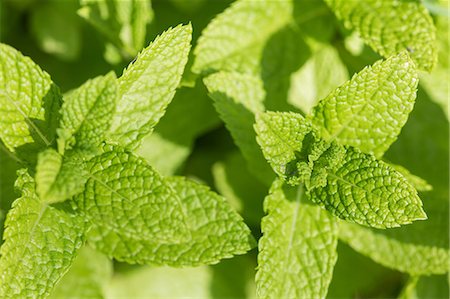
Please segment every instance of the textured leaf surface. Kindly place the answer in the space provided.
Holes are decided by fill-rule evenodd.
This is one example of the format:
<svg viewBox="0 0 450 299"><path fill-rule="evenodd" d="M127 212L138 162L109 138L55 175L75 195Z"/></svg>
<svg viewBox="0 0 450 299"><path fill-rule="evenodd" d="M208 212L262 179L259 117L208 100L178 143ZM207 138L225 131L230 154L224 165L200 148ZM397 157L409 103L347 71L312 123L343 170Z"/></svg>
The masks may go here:
<svg viewBox="0 0 450 299"><path fill-rule="evenodd" d="M86 246L80 249L70 269L57 284L51 293L50 298L59 299L63 298L80 299L101 299L105 298L105 289L112 276L113 267L112 262L104 255Z"/></svg>
<svg viewBox="0 0 450 299"><path fill-rule="evenodd" d="M366 43L383 56L387 57L402 50L408 50L414 60L420 68L430 72L436 61L437 52L435 44L436 40L435 28L432 19L427 10L420 1L373 0L361 1L333 0L326 0L331 9L333 10L338 18L343 21L347 28L355 30L359 33Z"/></svg>
<svg viewBox="0 0 450 299"><path fill-rule="evenodd" d="M252 238L248 229L236 212L232 211L225 200L205 187L195 183L176 178L164 180L142 159L121 150L113 150L106 148L105 153L88 162L90 176L84 193L79 195L76 200L78 206L93 226L88 235L88 239L96 248L117 259L131 263L142 263L177 266L216 263L222 258L230 257L234 254L242 254L251 248Z"/></svg>
<svg viewBox="0 0 450 299"><path fill-rule="evenodd" d="M400 228L385 230L373 230L358 226L344 223L340 226L340 238L356 250L384 266L415 275L442 274L448 272L448 266L450 262L449 249L449 167L449 130L448 121L439 106L429 100L425 94L419 91L418 103L398 140L392 147L387 154L388 159L398 164L407 166L414 173L424 178L433 186L433 190L422 195L424 206L428 216L428 220L419 222Z"/></svg>
<svg viewBox="0 0 450 299"><path fill-rule="evenodd" d="M64 157L54 150L50 148L38 154L38 162L36 168L36 190L41 201L51 204L52 203L63 201L83 191L85 183L87 179L87 174L82 161L75 154L67 155Z"/></svg>
<svg viewBox="0 0 450 299"><path fill-rule="evenodd" d="M65 97L61 112L61 119L60 128L58 132L61 140L58 140L61 152L65 149L76 148L81 150L94 152L101 142L105 140L105 136L110 126L115 108L117 97L117 84L115 74L111 72L104 76L100 76L88 81Z"/></svg>
<svg viewBox="0 0 450 299"><path fill-rule="evenodd" d="M379 228L396 227L403 224L408 224L415 220L427 219L416 191L403 176L384 162L376 160L374 156L365 154L354 148L341 146L334 143L326 143L315 134L301 115L293 113L284 113L268 112L258 116L256 125L257 137L265 156L277 174L289 183L295 185L303 181L313 201L321 205L340 218L361 224Z"/></svg>
<svg viewBox="0 0 450 299"><path fill-rule="evenodd" d="M311 199L322 205L338 217L361 224L379 228L389 228L411 223L415 220L423 220L428 218L422 208L422 203L415 190L411 185L401 174L385 163L377 160L372 156L360 152L350 147L346 152L342 165L333 172L328 173L326 186L317 188L311 191Z"/></svg>
<svg viewBox="0 0 450 299"><path fill-rule="evenodd" d="M282 181L276 180L273 185L269 194L265 199L264 208L268 215L262 219L262 228L263 236L259 242L258 269L256 277L258 296L262 298L325 298L332 276L334 265L337 259L337 224L331 215L319 207L306 202L304 186L290 187L283 187Z"/></svg>
<svg viewBox="0 0 450 299"><path fill-rule="evenodd" d="M341 144L354 146L367 153L373 153L378 157L382 155L396 139L414 106L418 81L418 76L414 64L404 51L383 61L379 61L363 70L334 91L319 103L313 110L311 119L313 123L320 131L322 137L328 140L335 140Z"/></svg>
<svg viewBox="0 0 450 299"><path fill-rule="evenodd" d="M214 101L215 106L220 116L225 123L235 142L242 152L248 164L249 170L269 186L273 179L273 173L267 165L258 145L255 138L255 132L253 128L253 124L255 120L255 114L264 111L264 107L263 102L265 95L262 81L254 76L228 72L219 72L205 78L204 82L208 89L209 95Z"/></svg>
<svg viewBox="0 0 450 299"><path fill-rule="evenodd" d="M78 14L95 27L99 31L103 34L117 47L122 51L124 56L133 57L144 46L146 31L146 27L153 17L151 9L150 0L82 0Z"/></svg>
<svg viewBox="0 0 450 299"><path fill-rule="evenodd" d="M120 96L110 132L112 139L124 146L135 146L141 138L150 133L163 115L166 108L172 99L180 82L189 53L192 30L191 25L182 26L180 25L163 33L138 55L135 62L130 64L119 79Z"/></svg>
<svg viewBox="0 0 450 299"><path fill-rule="evenodd" d="M56 283L70 267L76 255L77 250L82 244L82 236L84 229L84 225L82 221L66 211L47 205L39 200L36 194L33 179L22 169L16 184L16 187L22 190L22 197L15 201L12 208L7 216L6 225L4 236L5 241L0 250L0 298L27 298L46 297Z"/></svg>
<svg viewBox="0 0 450 299"><path fill-rule="evenodd" d="M197 73L210 73L218 70L246 72L257 72L259 63L265 43L272 34L283 27L290 21L293 9L291 1L276 1L264 0L260 1L246 0L242 0L234 2L230 7L213 19L202 33L194 52L196 57L193 67L193 71Z"/></svg>
<svg viewBox="0 0 450 299"><path fill-rule="evenodd" d="M6 44L0 44L0 63L1 67L0 78L0 138L8 149L13 152L18 150L18 152L44 147L49 145L53 142L58 119L58 111L60 104L60 96L58 88L53 83L49 75L38 67L30 58L24 56L19 52Z"/></svg>

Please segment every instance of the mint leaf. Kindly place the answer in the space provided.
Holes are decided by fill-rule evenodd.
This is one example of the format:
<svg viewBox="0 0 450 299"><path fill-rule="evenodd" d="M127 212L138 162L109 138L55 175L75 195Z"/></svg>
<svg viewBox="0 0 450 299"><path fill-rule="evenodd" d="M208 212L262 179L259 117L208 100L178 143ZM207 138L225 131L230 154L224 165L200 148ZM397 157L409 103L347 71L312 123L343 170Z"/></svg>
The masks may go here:
<svg viewBox="0 0 450 299"><path fill-rule="evenodd" d="M105 289L112 276L113 267L112 262L105 256L87 246L84 246L79 250L78 255L75 259L70 269L55 286L50 295L49 298L73 298L73 299L77 298L81 299L85 298L94 299L101 299L106 298L105 294Z"/></svg>
<svg viewBox="0 0 450 299"><path fill-rule="evenodd" d="M163 33L138 55L135 62L130 64L119 79L120 96L110 131L111 139L124 146L135 147L144 136L152 132L154 127L163 115L166 108L172 99L179 84L189 54L192 29L191 25L182 26L180 25Z"/></svg>
<svg viewBox="0 0 450 299"><path fill-rule="evenodd" d="M46 297L57 282L69 268L75 257L77 251L83 243L82 237L84 230L83 221L65 210L50 206L40 201L35 192L35 186L33 180L25 170L20 170L16 184L16 188L22 190L22 196L14 202L13 206L7 216L4 237L5 241L0 249L0 297L5 298Z"/></svg>
<svg viewBox="0 0 450 299"><path fill-rule="evenodd" d="M303 185L292 187L283 186L283 182L277 179L272 186L269 194L264 201L264 208L268 215L264 217L261 224L263 235L259 242L258 269L256 277L258 295L262 298L325 298L332 276L334 265L337 259L337 224L333 217L324 210L305 201L306 194Z"/></svg>
<svg viewBox="0 0 450 299"><path fill-rule="evenodd" d="M51 80L50 76L35 64L30 58L24 56L19 52L6 44L0 44L0 62L2 69L0 73L0 138L4 144L11 152L15 152L25 159L33 160L32 156L37 150L48 146L54 141L55 135L55 131L58 121L58 113L61 97L58 89Z"/></svg>
<svg viewBox="0 0 450 299"><path fill-rule="evenodd" d="M433 190L421 195L428 218L428 221L421 221L398 229L380 230L373 230L358 226L344 223L340 225L340 239L347 243L354 249L386 267L415 275L443 274L448 272L448 266L450 261L449 242L449 141L449 130L448 121L441 108L430 100L420 89L415 109L397 141L386 155L390 161L403 165L407 165L410 170L424 178L433 186Z"/></svg>
<svg viewBox="0 0 450 299"><path fill-rule="evenodd" d="M313 110L311 117L312 122L319 130L323 138L327 140L335 140L341 144L354 146L367 153L372 153L379 157L383 154L396 139L414 106L418 81L417 72L413 63L407 53L403 52L365 68L351 79L339 87L319 103Z"/></svg>
<svg viewBox="0 0 450 299"><path fill-rule="evenodd" d="M312 201L321 205L338 217L361 224L379 228L388 228L410 223L415 220L427 219L416 191L403 176L388 165L369 154L365 154L354 148L341 146L334 143L328 143L318 137L307 122L301 115L293 113L284 113L268 112L258 115L256 124L257 138L264 155L279 176L293 186L304 182Z"/></svg>
<svg viewBox="0 0 450 299"><path fill-rule="evenodd" d="M268 185L273 181L273 173L265 162L255 138L255 133L253 127L256 113L264 111L264 107L263 102L265 95L262 81L254 76L236 73L218 72L205 78L204 82L208 90L210 96L214 101L215 107L231 134L235 142L242 152L248 164L249 169L255 176Z"/></svg>
<svg viewBox="0 0 450 299"><path fill-rule="evenodd" d="M109 130L115 109L117 97L117 86L116 77L112 71L106 75L97 77L88 81L65 97L61 110L61 122L58 130L59 136L58 144L61 153L68 149L75 148L82 151L95 153L101 142L105 140L106 134Z"/></svg>
<svg viewBox="0 0 450 299"><path fill-rule="evenodd" d="M394 1L390 0L386 1L380 0L355 1L339 0L327 0L325 1L335 13L338 18L343 21L345 26L350 29L357 31L368 45L383 56L387 57L396 53L402 50L408 50L419 68L429 71L434 67L437 54L435 45L436 41L436 30L434 26L433 21L426 8L418 1Z"/></svg>
<svg viewBox="0 0 450 299"><path fill-rule="evenodd" d="M77 154L72 154L64 156L64 157L54 150L50 148L38 154L38 160L36 168L36 190L41 201L49 204L66 200L79 193L84 190L84 185L87 179L87 174L84 168L83 162Z"/></svg>
<svg viewBox="0 0 450 299"><path fill-rule="evenodd" d="M145 43L146 29L147 24L152 20L153 16L151 9L150 0L81 0L81 7L78 11L78 14L109 39L122 53L123 57L131 58L141 50Z"/></svg>
<svg viewBox="0 0 450 299"><path fill-rule="evenodd" d="M217 262L223 258L230 257L234 254L241 254L249 250L252 238L248 229L237 214L229 208L224 199L200 185L177 178L163 179L143 160L125 151L107 146L103 154L87 162L90 177L83 193L77 196L75 201L79 210L90 222L92 227L88 234L88 241L101 251L114 258L131 263L145 263L157 265L188 266Z"/></svg>
<svg viewBox="0 0 450 299"><path fill-rule="evenodd" d="M263 49L265 44L271 35L289 23L292 19L293 6L292 1L272 1L266 0L260 1L244 0L240 0L235 2L228 8L211 21L203 31L201 36L194 51L195 59L192 69L194 72L204 74L219 70L257 73L259 68L259 64Z"/></svg>

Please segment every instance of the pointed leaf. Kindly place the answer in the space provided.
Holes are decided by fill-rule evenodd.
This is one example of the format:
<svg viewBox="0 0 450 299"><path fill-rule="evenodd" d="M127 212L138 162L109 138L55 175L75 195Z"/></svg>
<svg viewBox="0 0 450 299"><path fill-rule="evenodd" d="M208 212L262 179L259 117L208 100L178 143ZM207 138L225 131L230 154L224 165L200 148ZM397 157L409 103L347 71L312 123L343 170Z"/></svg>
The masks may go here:
<svg viewBox="0 0 450 299"><path fill-rule="evenodd" d="M335 140L340 144L354 146L367 153L373 153L379 158L396 139L414 106L418 81L418 76L414 64L405 52L404 52L383 61L379 61L363 70L334 91L319 103L313 110L311 118L313 123L320 132L323 138L330 141Z"/></svg>
<svg viewBox="0 0 450 299"><path fill-rule="evenodd" d="M289 183L295 185L303 182L311 196L311 200L321 205L340 218L365 225L380 228L396 227L403 224L408 224L415 220L427 219L416 191L401 174L385 163L376 159L373 155L365 154L354 148L341 146L334 143L328 143L318 137L301 115L292 113L284 113L268 112L258 115L255 127L258 135L257 139L263 151L264 155L278 175Z"/></svg>
<svg viewBox="0 0 450 299"><path fill-rule="evenodd" d="M338 0L326 0L327 3L339 19L343 21L346 27L357 31L365 41L368 44L377 52L385 57L392 55L402 50L408 50L414 60L420 68L430 72L435 64L437 56L436 45L436 30L434 26L433 21L427 10L420 1L373 0L358 1Z"/></svg>
<svg viewBox="0 0 450 299"><path fill-rule="evenodd" d="M286 25L292 20L293 5L291 1L276 1L264 0L260 1L246 0L240 0L233 3L230 7L213 19L203 31L194 52L196 57L192 68L195 73L209 73L220 70L247 72L257 72L263 49L266 42L272 34Z"/></svg>
<svg viewBox="0 0 450 299"><path fill-rule="evenodd" d="M305 201L306 194L303 185L292 187L283 186L283 182L277 179L272 186L270 193L266 198L264 204L267 214L262 221L262 228L263 236L259 242L258 269L256 277L258 296L262 298L325 298L332 277L334 265L337 259L337 224L335 219L324 210Z"/></svg>
<svg viewBox="0 0 450 299"><path fill-rule="evenodd" d="M0 44L0 63L1 67L0 78L0 138L8 149L13 152L18 150L26 158L29 151L34 152L49 145L54 141L56 128L58 120L58 111L60 106L61 98L58 88L52 82L50 76L35 64L30 58L23 56L20 52L9 46L4 44Z"/></svg>
<svg viewBox="0 0 450 299"><path fill-rule="evenodd" d="M61 118L60 129L58 129L60 140L58 140L61 153L66 149L75 148L88 152L90 151L94 152L101 142L105 140L106 134L110 127L117 99L117 81L114 73L112 71L106 75L97 77L88 81L65 97L61 110Z"/></svg>
<svg viewBox="0 0 450 299"><path fill-rule="evenodd" d="M205 187L195 183L176 178L164 180L142 159L124 151L107 146L104 153L88 162L90 176L85 191L76 198L77 206L93 226L88 235L88 240L97 248L111 257L130 263L144 263L157 265L188 266L217 262L221 259L244 253L251 248L252 238L250 232L241 219L227 204L225 200Z"/></svg>
<svg viewBox="0 0 450 299"><path fill-rule="evenodd" d="M67 155L63 157L57 152L50 148L38 154L38 160L36 168L36 190L41 201L49 204L66 200L79 193L84 190L84 185L87 179L87 174L82 161L77 155Z"/></svg>
<svg viewBox="0 0 450 299"><path fill-rule="evenodd" d="M264 111L264 107L263 102L265 95L262 81L258 78L250 75L245 75L237 73L219 72L205 78L204 82L208 89L209 95L214 101L215 107L231 134L236 144L242 152L248 164L249 170L265 183L270 185L274 177L263 156L256 141L253 126L255 119L255 113Z"/></svg>
<svg viewBox="0 0 450 299"><path fill-rule="evenodd" d="M74 260L77 251L83 243L82 236L84 232L84 225L81 219L62 209L50 206L40 201L35 191L34 182L25 170L21 170L16 184L17 188L22 190L22 197L15 201L12 208L7 216L6 225L4 236L5 241L0 250L0 298L27 298L46 297L60 278L64 275Z"/></svg>
<svg viewBox="0 0 450 299"><path fill-rule="evenodd" d="M190 48L192 25L180 26L170 29L160 35L146 48L137 56L136 61L130 64L119 79L120 97L110 131L111 139L124 146L135 147L141 138L150 133L163 115L166 108L172 99L179 84L187 61Z"/></svg>

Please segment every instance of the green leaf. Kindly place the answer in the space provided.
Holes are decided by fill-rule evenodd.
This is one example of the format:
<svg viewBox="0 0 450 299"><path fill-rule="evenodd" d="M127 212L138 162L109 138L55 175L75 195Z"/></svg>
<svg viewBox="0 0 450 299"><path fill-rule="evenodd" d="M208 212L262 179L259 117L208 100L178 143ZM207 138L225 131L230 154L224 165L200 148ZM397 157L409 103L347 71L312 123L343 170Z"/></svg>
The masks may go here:
<svg viewBox="0 0 450 299"><path fill-rule="evenodd" d="M332 213L340 218L361 224L379 228L388 228L410 223L415 220L427 219L416 191L402 175L385 163L376 159L373 155L365 154L354 148L341 146L334 143L328 143L320 139L301 115L293 113L284 113L268 112L258 115L255 127L258 135L257 139L265 156L277 174L291 185L295 185L304 182L312 201L323 206Z"/></svg>
<svg viewBox="0 0 450 299"><path fill-rule="evenodd" d="M97 77L88 81L65 97L61 110L61 122L58 130L59 138L58 143L61 154L67 149L75 148L78 150L95 153L98 147L106 138L106 134L109 130L115 109L117 98L117 81L114 73L111 72L106 75Z"/></svg>
<svg viewBox="0 0 450 299"><path fill-rule="evenodd" d="M410 170L424 178L433 186L433 190L423 194L424 206L429 220L419 222L399 228L386 230L379 230L369 229L359 226L342 223L340 227L340 238L357 251L371 258L378 263L390 268L416 275L444 274L448 272L448 266L450 262L449 237L449 133L448 120L438 105L431 101L420 89L418 100L409 120L398 139L386 155L389 160L401 165L407 165Z"/></svg>
<svg viewBox="0 0 450 299"><path fill-rule="evenodd" d="M38 154L38 160L36 168L36 190L41 201L49 204L63 201L70 198L84 190L84 185L87 180L87 174L82 161L77 154L70 154L63 157L53 149L50 148Z"/></svg>
<svg viewBox="0 0 450 299"><path fill-rule="evenodd" d="M296 187L283 186L282 181L278 180L272 185L270 193L265 199L264 208L268 215L264 217L261 224L263 235L259 242L258 269L256 277L257 291L260 298L325 298L332 276L334 265L337 259L337 224L333 217L324 210L305 201L307 196L303 185Z"/></svg>
<svg viewBox="0 0 450 299"><path fill-rule="evenodd" d="M112 276L113 268L112 261L102 254L94 250L87 246L80 248L77 256L70 269L57 284L51 293L49 298L59 299L64 298L79 299L83 299L87 298L92 299L101 299L105 298L105 289Z"/></svg>
<svg viewBox="0 0 450 299"><path fill-rule="evenodd" d="M223 198L212 192L206 187L178 178L163 179L142 159L122 150L105 147L105 153L87 162L90 175L84 192L76 197L76 204L80 210L91 223L92 227L88 234L88 239L95 247L109 256L130 263L144 263L157 265L188 266L217 262L221 259L244 253L251 248L252 236L239 215L231 209Z"/></svg>
<svg viewBox="0 0 450 299"><path fill-rule="evenodd" d="M179 84L189 54L192 29L191 25L182 26L180 25L165 32L158 37L145 49L138 56L135 62L130 64L119 79L120 99L117 104L116 112L114 116L110 133L111 139L124 146L135 147L144 136L150 133L163 115L166 108L172 99Z"/></svg>
<svg viewBox="0 0 450 299"><path fill-rule="evenodd" d="M141 50L145 42L147 24L152 20L153 14L151 7L150 0L81 0L81 7L77 13L104 35L121 51L123 56L127 58L131 58Z"/></svg>
<svg viewBox="0 0 450 299"><path fill-rule="evenodd" d="M6 225L4 236L5 241L0 249L0 298L25 298L46 297L57 282L69 268L83 242L84 225L82 220L67 211L50 206L40 201L35 192L34 182L25 170L21 170L16 184L17 188L22 190L22 197L16 200L7 216Z"/></svg>
<svg viewBox="0 0 450 299"><path fill-rule="evenodd" d="M350 147L346 152L342 165L332 172L328 173L326 186L316 188L311 191L311 199L315 202L322 205L334 214L343 219L377 228L390 228L411 223L416 220L423 220L428 219L422 207L422 203L416 191L404 177L387 164L377 160L372 156L360 152Z"/></svg>
<svg viewBox="0 0 450 299"><path fill-rule="evenodd" d="M293 6L292 1L276 1L264 0L260 1L246 0L240 0L235 2L228 8L211 21L203 31L194 52L196 58L193 65L192 70L197 73L209 73L220 70L257 73L264 46L271 35L288 24L292 19Z"/></svg>
<svg viewBox="0 0 450 299"><path fill-rule="evenodd" d="M270 185L274 177L261 152L255 138L255 132L253 128L256 113L264 111L264 107L263 102L265 95L264 89L261 80L254 76L236 73L218 72L205 78L204 82L208 89L209 95L214 101L215 107L231 134L235 142L243 154L248 164L249 169L255 176L268 185Z"/></svg>
<svg viewBox="0 0 450 299"><path fill-rule="evenodd" d="M30 10L31 14L30 23L33 34L42 50L50 54L53 54L59 58L70 61L75 59L79 54L81 47L81 27L79 23L79 18L76 13L78 6L78 1L74 0L59 1L57 0L53 0L44 2Z"/></svg>
<svg viewBox="0 0 450 299"><path fill-rule="evenodd" d="M418 1L373 0L359 1L335 0L327 0L325 1L335 13L338 18L343 21L345 26L350 29L358 32L368 45L381 55L387 57L403 50L408 50L414 60L420 68L430 72L434 66L437 58L436 44L436 30L434 26L433 21L426 8Z"/></svg>
<svg viewBox="0 0 450 299"><path fill-rule="evenodd" d="M311 118L313 123L320 132L323 138L330 141L335 140L341 144L354 146L366 153L372 153L379 157L383 154L396 139L414 106L418 81L418 76L414 65L407 53L403 52L365 68L351 79L339 87L319 103L313 110Z"/></svg>
<svg viewBox="0 0 450 299"><path fill-rule="evenodd" d="M0 62L2 69L0 73L0 138L8 149L12 152L16 152L24 158L30 159L29 154L48 146L54 141L55 135L55 131L58 121L58 112L60 105L61 97L59 93L59 89L53 84L49 75L38 67L30 58L23 56L20 52L9 46L4 44L0 44Z"/></svg>

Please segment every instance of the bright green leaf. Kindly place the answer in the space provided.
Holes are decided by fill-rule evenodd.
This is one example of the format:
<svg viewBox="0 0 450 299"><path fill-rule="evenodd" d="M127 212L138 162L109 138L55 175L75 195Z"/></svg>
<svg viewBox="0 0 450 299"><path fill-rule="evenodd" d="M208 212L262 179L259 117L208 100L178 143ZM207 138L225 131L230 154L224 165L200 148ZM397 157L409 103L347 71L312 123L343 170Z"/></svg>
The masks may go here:
<svg viewBox="0 0 450 299"><path fill-rule="evenodd" d="M379 158L396 139L414 106L418 81L417 72L407 53L403 52L386 60L377 62L373 65L366 68L357 74L349 81L339 87L319 103L313 110L311 118L313 123L320 132L323 138L330 141L335 140L340 144L354 146L367 153L373 153Z"/></svg>
<svg viewBox="0 0 450 299"><path fill-rule="evenodd" d="M365 154L354 148L341 146L334 143L328 143L320 139L301 115L293 113L284 113L269 112L258 115L255 127L258 135L257 139L266 158L272 166L276 173L290 184L295 185L304 182L312 201L321 205L338 217L361 224L379 228L396 227L403 224L408 224L415 220L427 219L416 191L401 174L385 163L376 159L373 155Z"/></svg>
<svg viewBox="0 0 450 299"><path fill-rule="evenodd" d="M61 97L59 93L59 89L53 84L49 75L38 67L30 58L23 56L20 52L9 46L4 44L0 44L0 63L2 70L0 73L0 138L8 149L13 152L16 151L20 155L30 159L29 152L35 153L37 149L43 148L49 145L54 141L56 128L58 121L58 113Z"/></svg>
<svg viewBox="0 0 450 299"><path fill-rule="evenodd" d="M48 204L63 201L70 198L84 190L84 185L87 179L87 174L82 161L76 154L62 156L54 150L50 148L38 154L38 160L36 168L36 190L41 201Z"/></svg>
<svg viewBox="0 0 450 299"><path fill-rule="evenodd" d="M350 29L357 31L365 41L369 45L377 52L386 57L390 56L403 50L409 50L414 61L418 64L419 68L430 71L435 64L437 55L436 46L436 30L434 26L433 21L427 10L420 1L376 0L355 1L341 0L326 0L327 3L339 19L343 21L345 26Z"/></svg>
<svg viewBox="0 0 450 299"><path fill-rule="evenodd" d="M219 72L205 78L204 82L208 89L208 93L213 100L217 111L222 119L223 119L235 142L242 152L248 164L249 170L258 178L268 185L270 184L274 177L263 156L256 141L253 126L255 119L255 114L264 111L264 107L263 102L265 95L264 89L261 80L253 76L235 73Z"/></svg>
<svg viewBox="0 0 450 299"><path fill-rule="evenodd" d="M85 191L76 198L77 206L93 226L88 235L88 241L101 251L114 258L131 263L144 263L157 265L188 266L217 262L221 259L244 253L251 248L252 236L239 215L231 209L223 198L212 192L206 187L179 178L163 179L142 159L122 150L106 147L105 153L87 162L90 175Z"/></svg>
<svg viewBox="0 0 450 299"><path fill-rule="evenodd" d="M259 242L258 269L256 277L258 296L262 298L325 298L332 276L334 265L337 259L337 222L330 214L319 207L312 205L305 200L307 196L303 185L292 187L283 186L282 180L274 182L269 195L265 199L264 208L268 215L264 217L261 224L263 235Z"/></svg>
<svg viewBox="0 0 450 299"><path fill-rule="evenodd" d="M196 57L192 70L197 73L210 73L218 70L248 72L254 73L258 71L260 60L264 46L271 35L288 24L292 19L293 6L292 1L277 1L263 0L259 1L249 0L240 0L235 2L227 9L211 21L203 32L194 51Z"/></svg>
<svg viewBox="0 0 450 299"><path fill-rule="evenodd" d="M115 74L111 72L104 76L100 76L88 81L65 97L61 112L61 122L58 131L59 137L58 144L60 148L60 152L72 148L88 152L95 152L98 147L106 138L106 134L110 127L117 99L117 84Z"/></svg>
<svg viewBox="0 0 450 299"><path fill-rule="evenodd" d="M110 133L111 139L124 146L135 147L144 136L150 133L163 115L166 108L172 99L180 82L189 53L192 30L192 25L181 26L180 25L163 33L138 55L135 62L131 63L119 79L120 99L117 104L116 112L114 116Z"/></svg>
<svg viewBox="0 0 450 299"><path fill-rule="evenodd" d="M76 255L77 251L83 243L82 236L84 232L84 226L83 221L65 210L50 206L40 201L35 191L35 186L32 179L25 170L21 170L15 186L22 191L22 197L15 201L12 208L7 216L4 237L5 241L0 249L0 298L27 298L46 297L54 286L70 267Z"/></svg>

